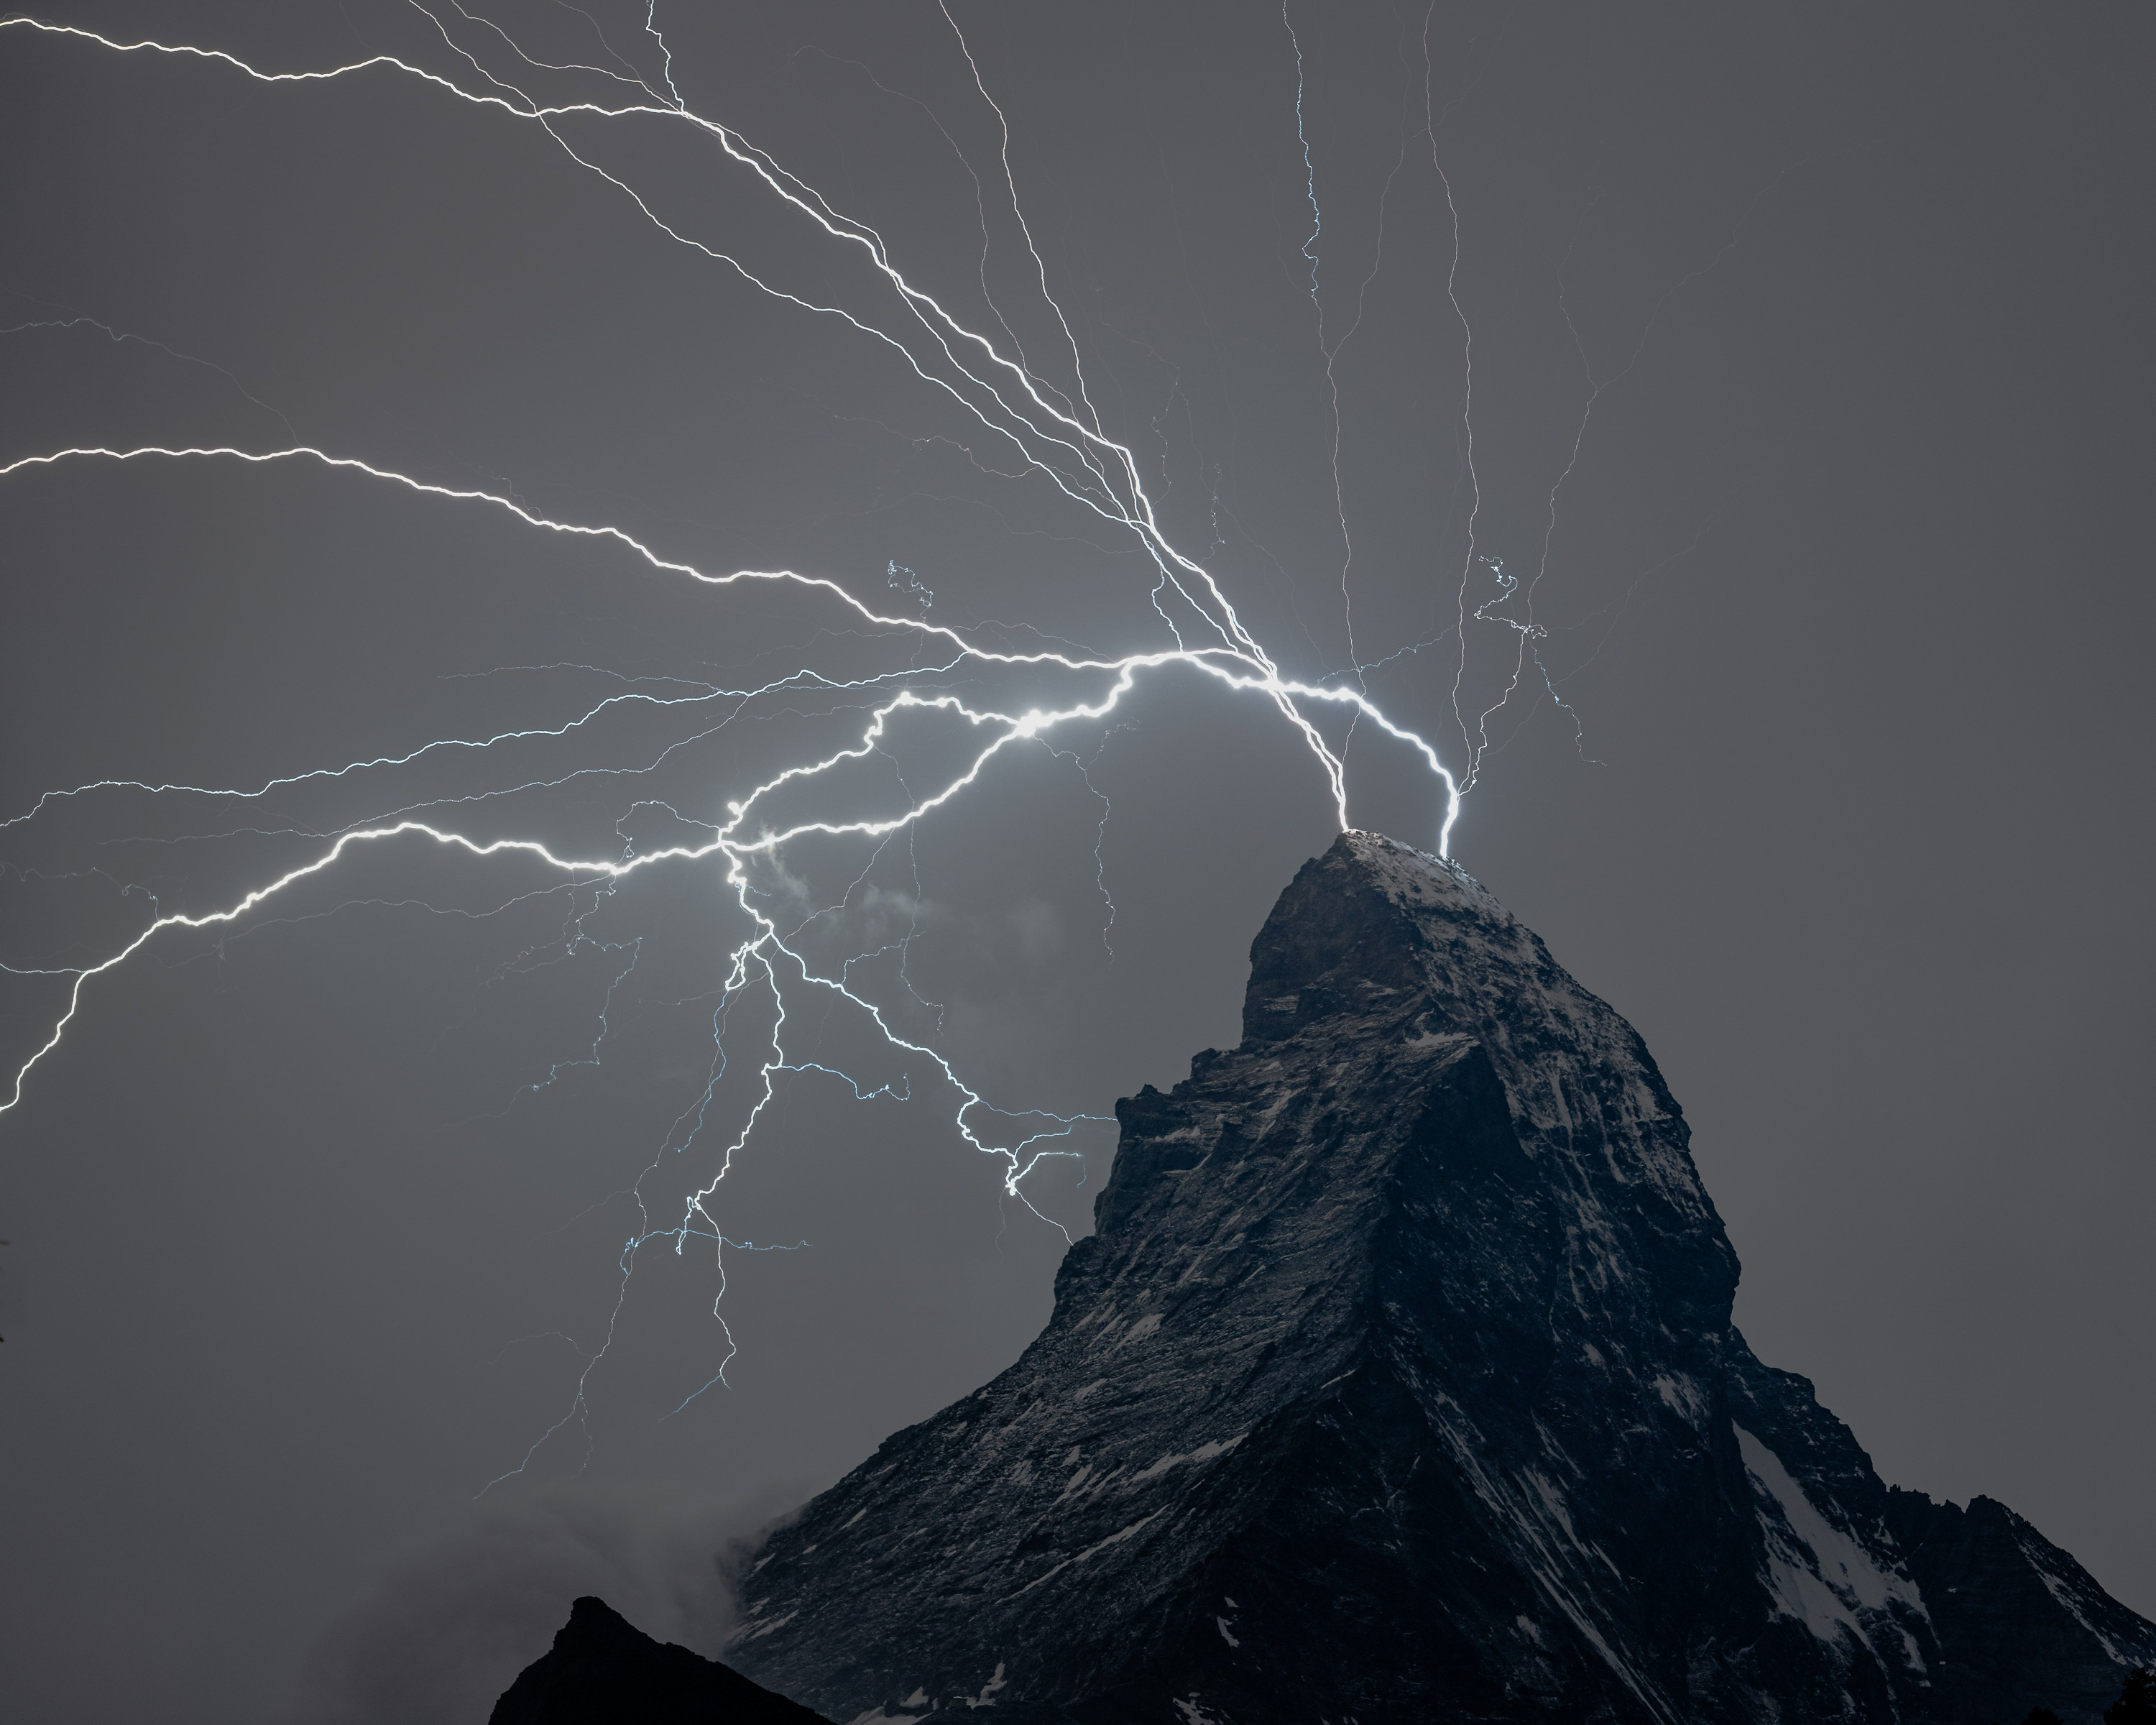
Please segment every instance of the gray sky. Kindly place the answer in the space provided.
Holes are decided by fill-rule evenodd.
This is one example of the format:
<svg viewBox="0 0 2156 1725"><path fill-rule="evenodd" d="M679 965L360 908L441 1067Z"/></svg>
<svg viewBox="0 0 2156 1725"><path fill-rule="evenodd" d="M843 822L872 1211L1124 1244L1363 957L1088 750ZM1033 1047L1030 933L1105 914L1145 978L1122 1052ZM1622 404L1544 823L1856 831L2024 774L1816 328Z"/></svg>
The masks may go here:
<svg viewBox="0 0 2156 1725"><path fill-rule="evenodd" d="M1490 722L1454 852L1645 1034L1696 1127L1696 1151L1746 1266L1738 1318L1759 1353L1814 1378L1882 1471L1937 1496L2001 1497L2156 1615L2144 690L2148 25L2120 9L953 8L1009 128L1008 161L1104 429L1135 454L1173 543L1216 575L1284 674L1353 681L1454 766L1505 688L1528 587L1540 668ZM655 1633L709 1646L725 1591L709 1554L1008 1363L1045 1317L1059 1224L1082 1232L1112 1136L1081 1123L1024 1189L959 1134L933 1062L877 1046L860 1010L793 978L789 1063L713 1202L728 1239L646 1241L623 1292L639 1176L654 1223L671 1227L741 1136L776 1016L768 988L722 993L748 924L709 861L649 869L608 891L408 839L363 847L221 937L172 930L87 988L62 1043L0 1117L0 1471L16 1484L0 1600L11 1702L27 1720L479 1717L576 1594L597 1589ZM583 524L612 523L661 554L827 578L1001 647L1150 650L1156 575L1132 534L1060 495L891 347L670 238L565 145L773 286L907 334L902 310L865 268L679 123L529 122L391 70L270 86L232 68L0 30L0 460L80 445L298 443ZM426 819L620 858L708 834L730 798L860 737L867 698L813 688L739 704L709 691L920 670L916 685L1014 711L1100 685L975 666L942 672L916 635L865 629L828 594L708 588L499 511L290 463L77 461L1 478L0 819L108 778L228 788L444 739L561 726L612 695L655 699L550 737L234 797L104 788L0 828L0 963L94 963L161 911L199 912L320 855L326 834L426 804ZM1247 947L1273 896L1337 823L1317 763L1264 700L1181 668L999 756L965 793L879 851L858 839L792 845L752 880L814 964L947 1059L991 1105L1101 1116L1235 1033ZM779 6L659 13L680 94L874 226L909 280L1076 392L1003 177L1004 147L950 25L935 8ZM47 17L226 50L270 71L324 69L384 52L482 87L418 10L385 0L258 8L168 1L56 6ZM978 733L903 715L881 753L770 805L789 819L887 812L949 777ZM536 58L662 75L639 7L519 4L495 13ZM1343 747L1356 824L1433 843L1435 783L1367 724ZM12 977L0 997L9 1072L45 1040L66 978ZM533 89L619 98L629 86L523 69ZM505 78L501 39L451 33Z"/></svg>

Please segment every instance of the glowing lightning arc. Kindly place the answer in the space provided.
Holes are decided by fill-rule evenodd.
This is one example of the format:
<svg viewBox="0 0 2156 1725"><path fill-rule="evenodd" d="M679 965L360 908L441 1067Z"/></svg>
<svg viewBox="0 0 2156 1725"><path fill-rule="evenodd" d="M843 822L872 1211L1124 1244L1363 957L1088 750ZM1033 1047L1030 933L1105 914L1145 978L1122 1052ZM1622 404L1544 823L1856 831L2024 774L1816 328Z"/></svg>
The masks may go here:
<svg viewBox="0 0 2156 1725"><path fill-rule="evenodd" d="M624 1247L623 1287L643 1245L710 1239L722 1263L727 1241L711 1206L785 1075L835 1070L787 1052L788 990L825 991L850 1003L896 1051L929 1062L960 1096L952 1126L968 1145L1001 1163L1004 1192L1024 1203L1025 1178L1089 1117L993 1108L937 1049L900 1033L884 1009L839 974L820 974L753 898L747 865L810 835L885 841L954 802L1012 747L1106 719L1147 673L1180 665L1266 701L1300 737L1323 773L1341 828L1350 824L1345 763L1312 715L1324 709L1372 726L1414 754L1442 790L1435 848L1446 855L1466 787L1421 736L1388 717L1362 687L1288 678L1254 636L1212 572L1175 547L1161 526L1133 452L1101 429L1070 325L1049 290L1046 268L1019 212L1043 298L1062 325L1075 382L1066 394L960 321L898 270L877 230L838 211L822 195L726 125L692 113L675 87L668 49L663 95L644 80L593 67L547 67L508 44L527 65L631 82L648 100L544 104L486 69L422 5L454 52L491 87L481 90L394 55L378 55L322 70L267 73L223 50L114 38L19 16L0 26L80 41L113 52L189 58L264 83L305 85L382 71L416 80L433 91L543 130L574 163L617 188L668 239L720 262L762 292L896 350L919 378L956 402L1070 501L1132 536L1159 573L1152 599L1166 644L1122 655L1008 650L922 615L886 614L829 577L785 569L709 572L662 553L620 526L563 521L488 490L449 486L295 442L272 450L218 445L62 448L0 465L0 479L64 465L192 462L312 465L447 502L505 513L527 529L610 544L659 573L717 590L776 583L823 597L873 629L913 638L942 656L933 672L966 664L1031 670L1086 683L1086 693L1004 709L919 685L922 669L839 680L803 669L752 691L615 694L564 725L429 742L416 750L274 778L252 790L107 780L46 793L0 827L35 820L59 801L109 789L256 798L291 784L408 763L431 752L484 751L513 739L562 736L624 701L668 706L813 685L870 692L865 721L853 742L783 768L726 803L726 819L698 839L610 857L565 855L534 837L477 838L409 812L338 829L318 853L212 911L161 912L114 951L77 968L12 973L71 976L63 1011L18 1070L0 1114L18 1106L33 1070L61 1044L91 982L125 963L167 931L228 927L360 850L419 841L480 860L514 857L600 888L661 865L717 861L751 931L729 956L722 1003L758 987L777 1004L754 1105L675 1224L644 1228ZM763 280L736 257L670 226L634 188L570 146L560 122L649 116L693 128L832 239L864 253L893 297L897 332L846 309L802 298ZM835 773L877 752L895 718L937 714L976 739L965 762L894 813L765 824L781 793ZM1003 168L1014 213L1008 125L960 35L972 80L1003 124ZM572 1409L538 1443L578 1415L603 1346L588 1358ZM850 1081L858 1098L901 1093ZM1022 1123L1021 1130L994 1130L989 1117Z"/></svg>

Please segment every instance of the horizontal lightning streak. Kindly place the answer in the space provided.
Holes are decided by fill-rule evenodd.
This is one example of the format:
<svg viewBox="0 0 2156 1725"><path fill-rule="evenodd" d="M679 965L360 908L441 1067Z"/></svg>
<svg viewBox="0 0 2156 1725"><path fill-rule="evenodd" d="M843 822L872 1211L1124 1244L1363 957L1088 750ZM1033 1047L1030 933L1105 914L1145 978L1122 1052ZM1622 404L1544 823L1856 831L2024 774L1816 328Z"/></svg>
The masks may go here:
<svg viewBox="0 0 2156 1725"><path fill-rule="evenodd" d="M85 39L114 50L187 54L228 64L262 82L311 81L382 67L413 74L475 105L538 122L572 159L623 191L668 236L727 264L763 292L807 310L839 316L862 332L898 349L919 376L952 395L990 429L1010 438L1031 465L1072 498L1136 533L1166 580L1229 645L1249 655L1268 674L1276 670L1209 571L1176 550L1161 529L1132 450L1049 402L1023 366L997 352L989 339L960 325L934 297L913 286L893 264L875 229L839 215L816 193L732 129L677 106L585 103L542 105L516 91L524 105L472 91L393 56L378 55L321 73L267 74L223 51L178 48L152 42L122 43L85 29L19 18L0 22ZM1100 500L1080 493L1007 425L999 425L947 381L932 376L903 343L839 308L814 304L766 283L734 258L681 234L663 221L631 187L574 151L551 123L555 118L580 114L609 119L643 115L689 122L714 139L726 152L832 237L860 247L963 377L984 389L998 409L1053 446L1074 453L1105 489ZM1029 421L995 385L968 367L952 349L952 341L980 351L993 371L1004 374L1057 429L1049 429ZM1270 696L1326 765L1337 800L1344 800L1343 767L1283 685ZM1117 502L1102 460L1111 461L1129 489L1129 504ZM1195 577L1206 595L1203 601L1183 583L1183 575Z"/></svg>
<svg viewBox="0 0 2156 1725"><path fill-rule="evenodd" d="M869 622L946 639L967 657L994 664L1054 666L1068 671L1113 673L1106 695L1054 710L1032 708L1017 714L975 708L955 696L903 689L874 709L858 744L785 769L727 805L731 819L701 844L667 845L625 858L566 858L536 839L504 838L483 841L413 819L347 830L322 853L218 911L158 916L114 954L76 971L64 1009L47 1040L19 1068L2 1113L19 1103L29 1072L59 1045L90 979L116 967L167 928L198 929L235 922L262 903L325 870L352 848L414 834L480 858L511 855L530 858L577 879L619 879L664 863L726 856L729 883L760 931L743 951L770 946L793 958L805 983L833 989L865 1011L894 1045L932 1059L965 1099L955 1122L970 1145L1007 1160L1006 1186L1012 1193L1040 1158L1020 1164L1018 1153L1042 1134L1008 1147L983 1142L967 1118L983 1101L937 1051L898 1036L879 1008L837 979L816 976L781 939L774 922L749 902L742 861L809 834L880 838L914 824L960 795L1004 748L1064 725L1108 716L1143 671L1178 663L1200 669L1237 691L1347 705L1418 752L1448 787L1447 834L1458 808L1458 790L1432 747L1392 721L1360 690L1290 681L1224 649L1167 649L1116 660L998 650L972 644L960 630L916 619L882 616L830 579L787 571L712 575L661 555L620 528L559 522L492 493L437 485L368 464L306 448L264 454L222 448L74 449L0 465L0 477L71 459L230 458L252 464L303 458L449 500L492 505L534 527L617 542L656 568L718 587L744 579L792 581L836 596ZM963 773L899 815L847 821L807 820L745 837L743 829L757 802L784 787L875 752L893 715L905 710L941 711L996 732ZM1334 762L1327 761L1342 826L1348 824L1343 790ZM716 1190L716 1182L690 1202L697 1209ZM1058 1117L1065 1131L1081 1117Z"/></svg>
<svg viewBox="0 0 2156 1725"><path fill-rule="evenodd" d="M870 628L933 644L945 662L845 680L804 668L753 689L613 694L562 725L510 730L484 738L439 738L403 752L274 777L251 790L109 779L45 794L24 812L0 820L0 829L33 819L58 800L106 788L259 799L295 785L408 765L439 753L566 736L624 702L664 708L810 688L875 692L856 742L785 768L726 804L727 817L707 838L610 857L564 855L540 839L480 839L403 813L341 830L312 859L299 864L217 911L159 913L116 951L92 964L63 970L13 973L72 977L64 1008L46 1040L19 1067L0 1114L17 1106L33 1070L60 1045L92 979L119 967L166 931L229 927L360 849L413 837L478 860L517 858L578 881L613 882L664 865L724 859L725 879L753 929L732 952L714 1037L740 994L767 986L776 1004L756 1101L702 1187L690 1194L677 1224L644 1228L624 1248L622 1293L639 1247L659 1239L714 1240L721 1281L715 1307L727 1356L705 1389L723 1381L735 1342L723 1317L726 1247L730 1245L710 1206L776 1094L780 1075L832 1073L864 1101L914 1094L910 1077L875 1087L786 1051L789 988L824 990L852 1003L895 1050L929 1061L960 1097L956 1130L976 1150L1002 1160L1004 1189L1039 1216L1022 1186L1045 1158L1077 1153L1051 1147L1098 1117L994 1108L938 1050L900 1033L880 1005L850 985L851 960L836 977L818 973L755 902L747 865L798 839L816 835L881 839L910 830L975 784L1011 745L1106 718L1147 673L1183 665L1268 701L1298 734L1326 777L1340 826L1349 825L1345 767L1311 712L1342 707L1415 754L1443 786L1438 850L1446 854L1465 788L1424 737L1388 717L1361 688L1287 678L1245 624L1212 571L1177 549L1161 525L1132 451L1102 430L1062 307L1049 291L1046 267L1022 212L1012 176L1009 130L955 20L949 20L979 93L1003 128L1000 166L1045 299L1068 342L1076 388L1075 403L966 326L893 264L875 228L842 213L741 133L691 111L673 83L672 55L649 17L644 26L666 60L663 95L601 67L545 68L485 19L526 63L539 69L574 69L637 85L650 100L543 103L495 76L429 11L445 41L494 91L475 90L445 75L392 54L318 70L269 73L218 49L123 40L23 16L0 19L0 27L74 39L124 54L151 54L209 62L269 85L310 85L379 69L414 80L493 114L536 124L577 164L624 194L663 234L724 264L757 290L894 349L921 380L943 392L1067 497L1133 536L1161 578L1152 603L1174 645L1117 655L996 648L923 615L886 615L832 578L793 570L737 569L721 574L665 556L624 528L563 521L536 512L506 495L428 480L299 443L253 451L229 445L74 446L0 464L0 479L75 462L228 461L257 466L311 464L456 504L501 511L530 529L613 544L654 571L722 590L753 583L781 583L830 599ZM821 305L765 280L742 261L667 223L629 182L578 151L562 134L567 121L653 119L689 126L833 239L860 249L911 321L902 337L838 305ZM878 752L901 714L939 712L983 735L964 766L927 793L906 793L903 812L857 819L798 819L790 824L751 824L773 798ZM906 685L967 663L1092 679L1095 692L1009 711ZM569 1412L539 1437L516 1470L521 1474L542 1445L585 1409L586 1383L609 1345L622 1309L619 1296L607 1326L607 1342L588 1358ZM1219 644L1188 645L1162 599L1172 591ZM724 1049L698 1112L698 1130L725 1063Z"/></svg>

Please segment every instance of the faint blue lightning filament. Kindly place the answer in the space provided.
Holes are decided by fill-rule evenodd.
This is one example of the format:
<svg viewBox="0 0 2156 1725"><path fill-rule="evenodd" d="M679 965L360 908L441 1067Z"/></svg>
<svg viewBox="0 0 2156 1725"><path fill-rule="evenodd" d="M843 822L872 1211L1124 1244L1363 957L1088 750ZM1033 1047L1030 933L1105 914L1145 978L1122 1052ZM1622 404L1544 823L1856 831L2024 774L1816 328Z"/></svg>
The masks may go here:
<svg viewBox="0 0 2156 1725"><path fill-rule="evenodd" d="M1309 264L1309 293L1314 305L1318 301L1320 259L1315 249L1322 232L1322 215L1316 191L1314 163L1304 121L1305 62L1299 39L1290 19L1286 0L1282 0L1281 20L1289 34L1296 63L1296 83L1295 107L1297 137L1306 169L1306 196L1312 214L1313 226L1300 249Z"/></svg>

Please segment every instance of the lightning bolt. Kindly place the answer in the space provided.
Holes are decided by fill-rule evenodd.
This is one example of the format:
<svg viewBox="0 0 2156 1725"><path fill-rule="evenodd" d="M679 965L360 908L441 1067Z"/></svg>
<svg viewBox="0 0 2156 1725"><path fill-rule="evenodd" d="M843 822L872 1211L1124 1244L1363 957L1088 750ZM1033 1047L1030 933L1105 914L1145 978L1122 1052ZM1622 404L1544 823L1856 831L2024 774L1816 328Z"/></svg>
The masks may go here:
<svg viewBox="0 0 2156 1725"><path fill-rule="evenodd" d="M714 870L747 928L729 953L712 1018L714 1064L686 1137L662 1145L632 1191L642 1219L622 1248L620 1282L602 1344L586 1356L570 1407L501 1480L520 1474L552 1438L585 1416L589 1379L607 1356L639 1254L649 1248L709 1244L721 1281L712 1309L726 1348L716 1372L680 1406L723 1381L737 1346L722 1311L727 1250L782 1250L729 1239L717 1214L722 1188L785 1083L843 1082L862 1104L905 1102L937 1084L957 1100L951 1129L997 1168L1003 1192L1054 1227L1026 1195L1027 1179L1096 1117L994 1106L930 1041L909 1034L852 969L873 952L819 968L799 937L761 903L751 872L803 839L844 839L882 849L973 791L991 764L1026 744L1088 768L1073 738L1101 736L1140 680L1178 667L1255 699L1305 746L1343 829L1351 824L1346 765L1320 720L1369 726L1421 763L1434 787L1434 848L1445 855L1471 774L1456 774L1424 737L1382 711L1361 682L1289 676L1260 644L1211 569L1175 547L1160 522L1132 449L1106 432L1086 382L1083 357L1020 204L1010 160L1010 128L962 33L942 8L976 88L1001 125L1003 177L1039 285L1067 347L1067 390L1037 374L1004 322L1014 357L901 274L876 228L851 217L739 131L691 110L675 83L673 56L648 8L644 29L663 60L655 85L599 39L619 68L534 59L496 25L454 5L459 21L493 33L527 71L598 78L625 95L543 102L459 41L446 16L414 1L470 79L384 54L318 70L266 71L219 49L135 40L18 16L0 27L117 54L168 57L264 84L305 85L362 77L400 77L503 121L538 128L574 167L613 187L666 239L701 254L769 297L899 356L919 382L957 404L1031 474L1142 549L1157 577L1149 595L1158 644L1126 653L1013 649L976 629L929 620L933 596L916 572L891 562L887 589L906 608L883 608L829 576L787 568L706 570L664 552L620 525L562 520L495 491L450 485L300 442L264 449L222 444L64 447L0 465L0 481L56 467L213 464L259 470L315 467L352 482L503 516L528 531L587 541L649 574L713 592L779 588L835 610L874 638L912 644L906 669L839 677L806 665L757 685L624 687L557 723L452 737L233 787L112 778L45 792L0 828L34 823L61 804L106 794L259 803L297 787L363 780L417 763L564 739L628 709L663 715L744 712L754 703L814 690L861 701L860 726L842 745L806 753L724 800L724 820L681 819L694 839L588 855L529 835L479 837L435 812L467 798L439 798L316 834L312 854L212 909L157 906L133 935L80 966L6 967L11 974L66 979L64 1000L44 1040L18 1067L0 1115L18 1106L35 1070L61 1044L98 982L170 935L238 927L360 854L434 850L480 865L515 862L556 876L572 895L566 949L590 946L615 961L595 1039L581 1060L555 1062L535 1089L602 1055L613 997L641 956L638 943L599 942L583 925L619 882L661 868ZM572 126L657 119L722 154L833 244L865 259L885 297L870 312L803 297L664 218L644 193L576 146ZM726 1070L730 1013L750 995L769 1002L772 1025L757 1055L754 1101L675 1215L652 1215L644 1178L699 1142ZM933 722L970 740L928 783L901 785L898 804L821 815L785 813L809 793L844 796L846 772L882 755L896 727ZM798 1006L819 996L839 1004L934 1084L864 1083L793 1045ZM1025 699L963 697L940 682L962 670L1032 678ZM677 738L655 759L577 773L644 773L711 728ZM1101 896L1115 914L1096 842ZM486 797L566 781L536 779ZM578 913L577 891L589 887L593 909Z"/></svg>

